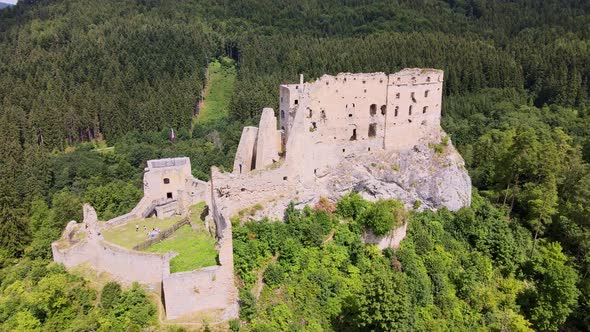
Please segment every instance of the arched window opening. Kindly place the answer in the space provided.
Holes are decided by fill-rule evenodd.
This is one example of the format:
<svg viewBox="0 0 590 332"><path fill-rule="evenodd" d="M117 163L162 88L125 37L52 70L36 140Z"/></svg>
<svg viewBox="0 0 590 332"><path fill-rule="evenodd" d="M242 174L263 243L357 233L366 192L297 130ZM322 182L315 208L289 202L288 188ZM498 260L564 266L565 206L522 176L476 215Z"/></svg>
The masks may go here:
<svg viewBox="0 0 590 332"><path fill-rule="evenodd" d="M427 98L429 94L429 90L426 90L424 94L424 97Z"/></svg>
<svg viewBox="0 0 590 332"><path fill-rule="evenodd" d="M358 140L357 139L357 132L355 127L353 130L353 131L352 135L349 140L352 141Z"/></svg>
<svg viewBox="0 0 590 332"><path fill-rule="evenodd" d="M313 129L317 129L317 125L316 122L312 122L312 125Z"/></svg>
<svg viewBox="0 0 590 332"><path fill-rule="evenodd" d="M170 199L174 198L173 197L173 196L172 192L168 192L167 194L167 198Z"/></svg>
<svg viewBox="0 0 590 332"><path fill-rule="evenodd" d="M429 76L428 76L426 81L429 82L431 81L431 77Z"/></svg>
<svg viewBox="0 0 590 332"><path fill-rule="evenodd" d="M412 114L412 110L413 106L411 104L409 107L409 116L413 115Z"/></svg>
<svg viewBox="0 0 590 332"><path fill-rule="evenodd" d="M415 93L416 92L411 92L411 98L414 103L416 102Z"/></svg>
<svg viewBox="0 0 590 332"><path fill-rule="evenodd" d="M284 110L281 110L281 118L284 119Z"/></svg>
<svg viewBox="0 0 590 332"><path fill-rule="evenodd" d="M423 108L423 114L425 114L427 110L427 108L429 107L425 106Z"/></svg>
<svg viewBox="0 0 590 332"><path fill-rule="evenodd" d="M309 116L307 117L311 118L313 114L313 112L310 108L309 111Z"/></svg>
<svg viewBox="0 0 590 332"><path fill-rule="evenodd" d="M382 105L380 108L381 112L382 115L386 115L386 105Z"/></svg>
<svg viewBox="0 0 590 332"><path fill-rule="evenodd" d="M375 137L376 135L377 124L375 123L373 123L369 125L368 135L371 139L371 137Z"/></svg>
<svg viewBox="0 0 590 332"><path fill-rule="evenodd" d="M326 119L326 115L324 110L322 110L321 113L321 119Z"/></svg>
<svg viewBox="0 0 590 332"><path fill-rule="evenodd" d="M170 183L170 179L168 178L164 178L163 181L164 184L169 184Z"/></svg>
<svg viewBox="0 0 590 332"><path fill-rule="evenodd" d="M400 93L398 93L400 92L396 93L396 99L400 99Z"/></svg>
<svg viewBox="0 0 590 332"><path fill-rule="evenodd" d="M284 176L283 179L284 180L286 181L288 178L287 176Z"/></svg>
<svg viewBox="0 0 590 332"><path fill-rule="evenodd" d="M298 105L298 101L296 98L294 101L295 106L296 105Z"/></svg>
<svg viewBox="0 0 590 332"><path fill-rule="evenodd" d="M394 116L397 117L398 116L399 106L396 106L394 112Z"/></svg>
<svg viewBox="0 0 590 332"><path fill-rule="evenodd" d="M241 175L242 173L242 164L239 164L239 171Z"/></svg>
<svg viewBox="0 0 590 332"><path fill-rule="evenodd" d="M375 104L371 104L370 107L370 115L372 116L376 115L377 105Z"/></svg>

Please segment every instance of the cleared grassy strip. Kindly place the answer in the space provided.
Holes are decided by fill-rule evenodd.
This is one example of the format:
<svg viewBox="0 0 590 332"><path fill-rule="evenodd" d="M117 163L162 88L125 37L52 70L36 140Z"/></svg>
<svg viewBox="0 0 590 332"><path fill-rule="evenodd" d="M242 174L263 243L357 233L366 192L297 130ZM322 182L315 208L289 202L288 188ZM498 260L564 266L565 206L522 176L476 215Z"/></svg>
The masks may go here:
<svg viewBox="0 0 590 332"><path fill-rule="evenodd" d="M122 225L114 227L102 233L106 241L131 249L136 245L148 239L148 232L155 228L159 228L160 230L164 230L170 227L175 223L182 219L179 217L174 217L161 220L156 218L140 219L132 220ZM137 224L140 226L138 231L134 228Z"/></svg>
<svg viewBox="0 0 590 332"><path fill-rule="evenodd" d="M231 97L233 93L236 76L235 62L228 58L222 58L221 60L217 60L209 64L208 71L208 79L203 102L198 116L194 117L194 124L201 124L222 119L226 117L228 113Z"/></svg>
<svg viewBox="0 0 590 332"><path fill-rule="evenodd" d="M217 257L218 253L215 249L215 240L205 230L199 229L193 229L188 225L184 225L168 238L161 242L154 245L147 249L148 252L158 252L162 253L171 252L177 252L179 255L173 258L170 262L170 272L175 272L190 271L198 268L215 265L217 264Z"/></svg>

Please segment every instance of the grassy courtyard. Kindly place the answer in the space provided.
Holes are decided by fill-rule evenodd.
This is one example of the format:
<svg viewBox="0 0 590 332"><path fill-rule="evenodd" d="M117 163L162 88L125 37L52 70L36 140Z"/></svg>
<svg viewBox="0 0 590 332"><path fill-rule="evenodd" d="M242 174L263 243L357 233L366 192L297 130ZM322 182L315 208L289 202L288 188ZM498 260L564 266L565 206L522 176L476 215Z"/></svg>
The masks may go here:
<svg viewBox="0 0 590 332"><path fill-rule="evenodd" d="M176 272L189 271L199 268L217 264L217 252L215 249L215 240L210 236L208 232L200 228L194 229L188 225L184 225L165 240L150 247L145 251L152 252L158 252L162 253L171 252L177 252L179 255L173 258L170 262L170 273Z"/></svg>
<svg viewBox="0 0 590 332"><path fill-rule="evenodd" d="M181 217L174 217L161 220L156 218L140 219L132 220L125 223L125 224L114 227L104 232L103 235L106 241L131 249L136 245L139 244L148 239L147 233L154 228L158 228L161 230L169 229L172 225L181 220ZM139 224L139 232L135 228L136 224Z"/></svg>

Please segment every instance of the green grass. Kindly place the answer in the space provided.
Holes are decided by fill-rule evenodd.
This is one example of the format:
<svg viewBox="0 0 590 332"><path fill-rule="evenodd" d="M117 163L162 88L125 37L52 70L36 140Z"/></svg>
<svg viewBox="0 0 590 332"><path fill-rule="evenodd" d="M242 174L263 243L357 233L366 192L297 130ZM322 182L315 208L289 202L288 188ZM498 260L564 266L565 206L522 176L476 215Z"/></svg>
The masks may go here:
<svg viewBox="0 0 590 332"><path fill-rule="evenodd" d="M108 241L126 248L132 249L135 245L139 244L148 239L147 233L154 228L158 228L162 231L171 227L175 223L182 219L179 217L173 217L162 220L156 218L140 219L132 220L122 225L110 229L104 232L103 233L104 238ZM140 226L139 231L134 230L137 223ZM148 231L144 230L144 225L145 225Z"/></svg>
<svg viewBox="0 0 590 332"><path fill-rule="evenodd" d="M208 65L208 77L207 86L205 90L204 101L202 105L198 116L194 118L193 124L203 124L207 122L220 120L227 117L231 98L233 92L236 79L236 71L235 62L227 57L220 60L216 60Z"/></svg>
<svg viewBox="0 0 590 332"><path fill-rule="evenodd" d="M172 252L177 252L179 255L173 258L170 262L170 273L176 272L191 271L203 267L217 265L217 257L218 253L215 249L215 240L204 230L191 228L189 225L184 225L168 238L161 242L154 245L147 249L148 252L157 252L161 253Z"/></svg>
<svg viewBox="0 0 590 332"><path fill-rule="evenodd" d="M201 214L206 205L206 203L204 202L200 202L190 207L190 216L191 220L194 224L203 225L204 227L204 221L201 220L200 217Z"/></svg>

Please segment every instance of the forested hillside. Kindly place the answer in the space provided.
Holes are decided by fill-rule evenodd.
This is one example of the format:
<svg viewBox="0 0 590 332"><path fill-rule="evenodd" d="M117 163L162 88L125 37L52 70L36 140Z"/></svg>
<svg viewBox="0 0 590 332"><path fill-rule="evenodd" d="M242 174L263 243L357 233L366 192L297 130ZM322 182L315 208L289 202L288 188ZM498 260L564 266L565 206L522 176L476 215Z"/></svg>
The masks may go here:
<svg viewBox="0 0 590 332"><path fill-rule="evenodd" d="M254 0L229 1L125 0L84 1L20 0L18 5L0 11L0 279L0 330L129 330L155 323L153 309L137 312L146 298L140 289L121 291L111 284L116 304L103 304L99 292L49 262L50 245L70 219L80 220L82 202L92 202L103 220L129 210L141 196L141 175L147 159L183 155L191 158L194 176L207 180L210 166L230 167L243 125L255 124L263 106L278 107L278 84L296 81L302 72L308 81L325 73L382 71L391 72L407 67L430 67L444 69L443 126L465 159L476 190L473 208L454 213L443 212L410 215L410 235L399 251L381 254L356 242L362 214L303 212L284 224L243 225L236 230L236 274L244 281L242 321L255 331L266 328L380 330L401 329L496 330L584 331L590 329L590 30L590 2L578 0L476 0L364 1L344 0L304 1ZM216 121L193 121L205 85L207 68L214 60L236 79L216 103L228 108ZM272 293L251 294L252 272L266 268L268 287L279 295L280 303L271 302ZM373 291L362 293L364 284L383 285L391 312L379 313ZM335 233L333 243L306 238ZM78 293L50 287L53 282L72 286ZM279 325L295 318L310 324ZM169 140L171 127L176 132L176 141ZM29 293L47 300L35 303ZM305 288L306 283L320 285L318 289Z"/></svg>

